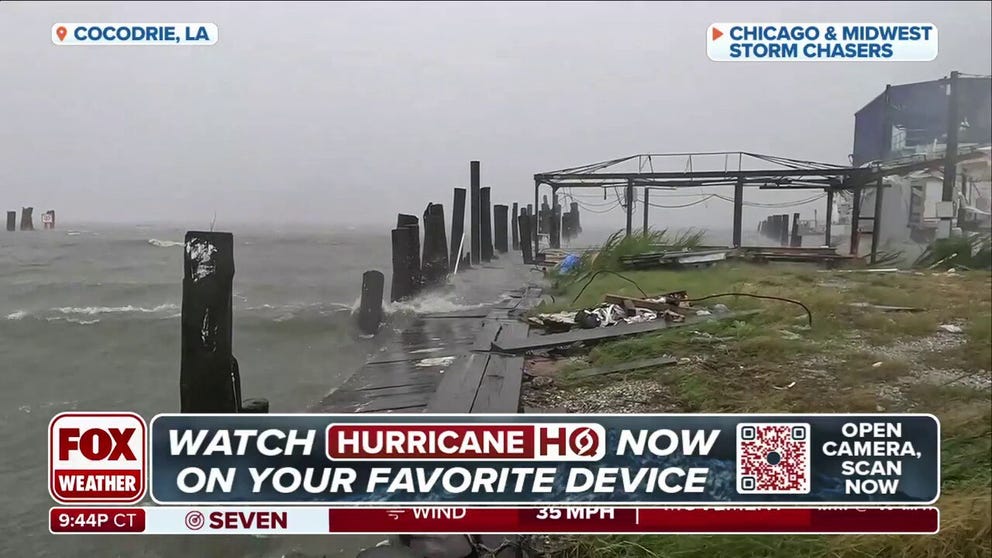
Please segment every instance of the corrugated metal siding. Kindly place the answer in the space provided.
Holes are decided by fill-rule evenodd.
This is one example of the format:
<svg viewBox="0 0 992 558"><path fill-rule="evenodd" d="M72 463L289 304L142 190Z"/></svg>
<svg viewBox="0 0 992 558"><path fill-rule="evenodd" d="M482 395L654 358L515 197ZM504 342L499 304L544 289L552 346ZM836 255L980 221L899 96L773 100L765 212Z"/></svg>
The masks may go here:
<svg viewBox="0 0 992 558"><path fill-rule="evenodd" d="M888 145L886 138L885 124L884 99L880 95L855 115L855 131L853 153L853 164L859 166L869 161L881 159L884 155L882 147Z"/></svg>
<svg viewBox="0 0 992 558"><path fill-rule="evenodd" d="M941 80L894 86L889 89L890 125L905 127L909 144L945 143L946 138L948 101L945 83ZM959 143L992 143L992 79L959 78L960 116L970 125L959 134ZM884 96L880 95L856 114L853 161L857 165L884 158L891 138L891 128L885 125Z"/></svg>

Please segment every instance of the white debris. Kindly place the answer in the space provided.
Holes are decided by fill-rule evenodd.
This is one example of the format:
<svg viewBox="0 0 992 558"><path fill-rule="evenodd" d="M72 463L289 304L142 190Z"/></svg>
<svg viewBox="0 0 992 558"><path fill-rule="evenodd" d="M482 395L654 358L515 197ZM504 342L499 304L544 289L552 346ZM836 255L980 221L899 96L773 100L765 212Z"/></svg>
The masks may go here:
<svg viewBox="0 0 992 558"><path fill-rule="evenodd" d="M439 366L444 367L450 365L458 357L454 356L445 356L447 357L426 358L419 361L414 365L418 367L432 367Z"/></svg>
<svg viewBox="0 0 992 558"><path fill-rule="evenodd" d="M943 331L951 333L963 333L963 329L960 326L952 324L942 324L937 328Z"/></svg>

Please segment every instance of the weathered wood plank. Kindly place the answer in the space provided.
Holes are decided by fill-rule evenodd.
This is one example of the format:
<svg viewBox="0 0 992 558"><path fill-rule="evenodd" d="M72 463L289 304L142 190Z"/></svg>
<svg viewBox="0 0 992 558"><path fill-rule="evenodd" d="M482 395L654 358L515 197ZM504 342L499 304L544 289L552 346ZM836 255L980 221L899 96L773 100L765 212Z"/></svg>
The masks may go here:
<svg viewBox="0 0 992 558"><path fill-rule="evenodd" d="M406 386L429 385L433 389L439 379L433 374L410 374L402 377L391 376L387 377L365 378L348 386L348 390L359 391L401 386Z"/></svg>
<svg viewBox="0 0 992 558"><path fill-rule="evenodd" d="M382 397L406 394L427 394L428 397L434 393L435 387L433 384L425 383L419 384L412 384L370 388L354 391L368 398Z"/></svg>
<svg viewBox="0 0 992 558"><path fill-rule="evenodd" d="M477 336L472 348L473 351L488 351L492 350L492 346L502 326L498 320L487 320L484 324L482 330Z"/></svg>
<svg viewBox="0 0 992 558"><path fill-rule="evenodd" d="M597 367L576 371L569 376L574 379L605 375L621 372L633 371L652 367L669 365L677 363L679 359L667 357L660 357L620 363L611 366Z"/></svg>
<svg viewBox="0 0 992 558"><path fill-rule="evenodd" d="M488 362L490 355L486 353L472 353L463 358L459 366L453 368L443 376L427 406L427 412L436 413L466 413L470 411Z"/></svg>
<svg viewBox="0 0 992 558"><path fill-rule="evenodd" d="M428 314L421 316L426 319L442 319L449 318L447 319L466 318L485 318L488 314L488 309L473 309L468 310L449 312L444 312Z"/></svg>
<svg viewBox="0 0 992 558"><path fill-rule="evenodd" d="M471 409L471 413L517 413L519 409L523 367L524 361L523 357L509 357L493 354L490 358Z"/></svg>
<svg viewBox="0 0 992 558"><path fill-rule="evenodd" d="M755 314L760 311L748 311L693 318L689 318L682 322L667 322L661 320L632 324L622 324L592 329L582 329L556 334L533 336L525 338L501 340L497 343L493 343L493 350L510 353L520 353L536 349L566 345L577 342L592 342L623 337L705 322L710 320L740 318Z"/></svg>
<svg viewBox="0 0 992 558"><path fill-rule="evenodd" d="M423 393L415 394L403 394L378 398L358 406L354 412L360 413L377 412L391 410L408 409L418 407L425 407L431 395Z"/></svg>
<svg viewBox="0 0 992 558"><path fill-rule="evenodd" d="M502 321L502 327L499 332L496 339L497 342L506 339L512 340L526 337L529 331L530 326L525 322L514 319L507 319Z"/></svg>

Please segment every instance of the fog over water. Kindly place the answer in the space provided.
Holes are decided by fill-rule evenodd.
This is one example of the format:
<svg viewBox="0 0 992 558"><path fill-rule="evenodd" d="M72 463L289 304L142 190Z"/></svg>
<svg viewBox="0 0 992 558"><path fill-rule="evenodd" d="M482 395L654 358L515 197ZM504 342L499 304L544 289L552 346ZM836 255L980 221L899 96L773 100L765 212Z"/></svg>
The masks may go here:
<svg viewBox="0 0 992 558"><path fill-rule="evenodd" d="M855 112L891 84L937 79L953 71L992 74L992 3L977 3L319 3L313 2L193 3L0 2L0 212L33 205L37 229L45 209L57 210L56 231L0 233L0 354L6 387L0 391L0 482L7 502L0 507L0 555L72 558L121 556L150 558L328 556L352 557L357 549L383 538L55 537L45 527L52 500L44 489L48 419L62 410L129 409L147 416L177 410L183 233L189 229L221 229L235 234L234 351L240 362L245 397L269 397L274 412L306 410L380 348L375 340L357 338L352 315L365 269L390 270L390 230L398 212L420 215L430 200L450 207L453 187L468 187L470 160L482 160L483 185L492 187L493 204L532 203L534 173L648 152L741 150L845 165L851 152ZM706 57L704 38L709 24L726 21L865 22L930 22L940 29L940 56L931 63L716 63ZM207 47L56 47L49 38L55 22L214 22L220 30L217 45ZM708 228L711 244L729 241L731 204L697 190L652 192L651 224L657 228ZM458 276L448 293L386 308L391 315L455 310L496 300L504 289L481 267ZM572 246L594 245L625 224L613 190L574 192L586 231ZM746 200L765 204L804 200L818 193L747 190ZM761 219L784 209L744 207L745 242ZM804 219L824 215L822 199L800 206Z"/></svg>
<svg viewBox="0 0 992 558"><path fill-rule="evenodd" d="M983 74L992 72L992 9L988 2L960 3L768 3L293 3L4 3L0 3L0 66L6 87L0 88L0 205L57 209L60 221L210 223L216 211L219 227L241 222L390 223L398 211L419 212L428 199L450 205L451 187L468 185L468 160L482 160L484 185L492 186L494 203L531 200L534 173L639 153L740 150L844 164L852 148L854 113L882 91L885 85L936 79L953 70ZM931 22L939 28L939 57L932 62L717 63L706 58L706 27L719 21L864 22ZM53 22L214 22L219 28L219 43L208 47L55 47L49 37ZM718 202L664 212L663 222L674 226L715 225L730 215L729 203ZM762 202L808 198L809 192L787 194L749 190L747 199ZM588 222L622 223L622 214L588 215ZM744 226L755 226L766 213L748 207Z"/></svg>

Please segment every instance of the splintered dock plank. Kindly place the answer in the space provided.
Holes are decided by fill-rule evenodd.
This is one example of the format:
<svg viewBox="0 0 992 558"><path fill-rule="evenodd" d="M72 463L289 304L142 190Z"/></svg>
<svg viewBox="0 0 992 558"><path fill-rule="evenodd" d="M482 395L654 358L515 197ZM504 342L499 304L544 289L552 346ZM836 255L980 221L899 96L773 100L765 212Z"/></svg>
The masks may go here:
<svg viewBox="0 0 992 558"><path fill-rule="evenodd" d="M423 316L397 331L388 349L373 356L353 376L314 407L315 412L367 413L382 412L477 413L518 413L523 369L523 357L492 353L494 343L527 337L528 324L509 317L514 313L539 303L541 290L531 286L517 291L517 295L485 309L485 318L479 317L481 310Z"/></svg>
<svg viewBox="0 0 992 558"><path fill-rule="evenodd" d="M377 398L364 404L357 406L353 412L362 413L393 411L413 412L416 410L422 410L427 404L429 398L429 394L424 394L403 394Z"/></svg>
<svg viewBox="0 0 992 558"><path fill-rule="evenodd" d="M477 337L472 347L472 351L490 351L502 325L497 319L487 319L484 323L482 330Z"/></svg>
<svg viewBox="0 0 992 558"><path fill-rule="evenodd" d="M467 358L469 345L476 337L483 323L481 319L471 318L432 320L417 318L391 339L387 350L376 354L346 381L312 408L317 412L386 412L391 411L416 412L423 410L447 371L458 366L458 361ZM454 360L434 361L426 359L439 359L452 356Z"/></svg>
<svg viewBox="0 0 992 558"><path fill-rule="evenodd" d="M468 354L459 367L453 368L450 372L445 374L427 405L427 413L467 413L471 411L475 397L480 385L490 357L488 353L477 352Z"/></svg>
<svg viewBox="0 0 992 558"><path fill-rule="evenodd" d="M471 408L471 413L517 413L519 409L524 357L508 357L494 354L490 356Z"/></svg>
<svg viewBox="0 0 992 558"><path fill-rule="evenodd" d="M486 367L471 408L472 413L517 413L519 409L524 361L523 357L492 353ZM530 329L526 323L517 320L501 319L502 326L495 340L525 337Z"/></svg>

